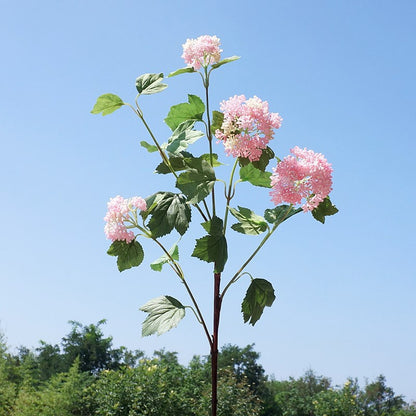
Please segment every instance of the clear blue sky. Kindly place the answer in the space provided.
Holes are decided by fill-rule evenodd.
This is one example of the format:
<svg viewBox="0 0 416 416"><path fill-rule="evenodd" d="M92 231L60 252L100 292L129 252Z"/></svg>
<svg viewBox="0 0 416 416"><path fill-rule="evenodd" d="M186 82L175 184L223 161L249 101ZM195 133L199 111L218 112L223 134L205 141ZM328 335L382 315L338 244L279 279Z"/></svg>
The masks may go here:
<svg viewBox="0 0 416 416"><path fill-rule="evenodd" d="M134 78L145 72L169 72L183 66L181 46L187 38L214 33L222 40L223 56L239 55L243 58L216 71L211 81L211 104L218 109L220 101L235 94L256 95L269 102L271 111L278 112L285 118L272 147L283 158L295 144L324 153L334 168L333 201L341 211L323 226L308 215L299 215L286 222L248 269L256 276L271 279L277 291L277 300L254 328L243 324L239 306L249 283L241 279L224 303L220 342L244 346L254 342L267 372L279 378L299 376L309 367L341 384L349 376L372 379L382 372L396 392L416 401L416 352L415 193L415 75L416 3L412 1L280 1L147 2L94 0L65 2L2 1L0 17L0 120L0 162L2 237L0 243L0 325L12 347L23 345L36 348L40 339L56 344L69 330L68 319L88 324L107 318L106 334L114 335L114 343L151 352L162 347L177 352L184 363L195 353L206 354L209 350L201 330L190 313L174 331L159 337L140 338L140 324L145 316L137 308L153 297L168 293L187 303L184 291L169 271L157 274L147 266L160 255L157 249L145 243L146 259L141 267L120 274L106 251L109 244L102 231L107 199L118 194L146 196L158 190L173 190L171 179L150 173L159 160L137 145L148 136L128 107L106 117L89 114L97 96L110 91L131 102L135 97ZM187 93L203 94L198 76L185 75L169 80L169 88L161 94L143 98L143 111L162 142L170 131L162 121L172 104L185 101ZM197 224L181 244L182 261L205 313L210 311L211 269L190 256L194 237L202 236ZM230 237L230 258L225 274L233 272L256 243L255 238ZM271 205L266 191L251 192L247 185L241 185L236 202L261 212Z"/></svg>

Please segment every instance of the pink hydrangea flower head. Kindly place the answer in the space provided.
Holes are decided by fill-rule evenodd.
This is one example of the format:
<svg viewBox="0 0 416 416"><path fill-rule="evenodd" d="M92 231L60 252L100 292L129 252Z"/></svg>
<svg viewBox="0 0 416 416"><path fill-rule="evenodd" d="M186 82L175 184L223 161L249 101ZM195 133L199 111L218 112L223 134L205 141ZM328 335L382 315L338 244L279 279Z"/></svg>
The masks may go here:
<svg viewBox="0 0 416 416"><path fill-rule="evenodd" d="M185 61L188 67L191 67L195 70L199 70L201 66L206 67L211 64L219 62L222 49L220 49L220 39L215 36L204 35L194 39L187 39L186 43L182 45L183 47L183 52L182 57Z"/></svg>
<svg viewBox="0 0 416 416"><path fill-rule="evenodd" d="M251 161L257 161L268 144L274 135L274 129L278 129L281 125L282 119L278 113L269 113L268 101L263 101L255 96L247 100L244 95L236 95L220 103L220 108L224 115L224 119L221 128L215 132L216 137L223 142L227 154L236 157L242 157L247 158Z"/></svg>
<svg viewBox="0 0 416 416"><path fill-rule="evenodd" d="M332 168L323 155L307 149L301 149L297 146L290 150L292 155L286 156L282 161L278 163L271 178L272 189L270 194L275 205L283 203L296 204L300 204L304 201L302 208L304 212L311 211L319 205L329 194L332 189Z"/></svg>
<svg viewBox="0 0 416 416"><path fill-rule="evenodd" d="M146 203L144 199L140 197L133 197L129 199L128 207L129 205L130 209L138 209L141 211L145 211L147 208Z"/></svg>
<svg viewBox="0 0 416 416"><path fill-rule="evenodd" d="M120 240L129 243L134 240L135 236L133 232L128 230L125 223L131 221L130 213L139 210L143 211L146 210L146 203L144 199L140 197L134 197L129 199L125 199L121 196L117 196L110 199L107 205L108 209L104 219L106 222L104 229L107 238L113 241Z"/></svg>

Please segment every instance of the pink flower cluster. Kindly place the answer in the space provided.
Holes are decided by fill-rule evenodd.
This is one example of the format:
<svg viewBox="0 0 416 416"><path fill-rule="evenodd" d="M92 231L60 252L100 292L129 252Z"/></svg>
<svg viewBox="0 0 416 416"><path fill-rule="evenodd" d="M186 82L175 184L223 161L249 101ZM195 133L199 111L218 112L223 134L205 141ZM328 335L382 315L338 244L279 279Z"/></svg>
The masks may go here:
<svg viewBox="0 0 416 416"><path fill-rule="evenodd" d="M269 113L268 102L260 100L257 96L246 100L245 95L235 96L224 101L220 104L220 108L224 115L224 120L220 130L216 130L215 134L218 139L222 140L227 154L236 157L242 157L247 158L251 161L257 161L268 144L273 137L274 133L273 128L278 129L281 125L282 119L278 113Z"/></svg>
<svg viewBox="0 0 416 416"><path fill-rule="evenodd" d="M199 70L201 66L206 67L211 64L216 63L220 60L220 55L222 51L220 48L220 39L215 36L204 35L194 39L187 39L186 43L182 45L183 47L183 52L182 57L185 61L187 65L195 70Z"/></svg>
<svg viewBox="0 0 416 416"><path fill-rule="evenodd" d="M126 228L125 222L130 220L130 213L138 210L144 211L147 209L145 200L140 197L136 197L125 199L121 196L117 196L110 199L107 205L108 208L106 216L103 218L106 222L104 229L107 238L113 241L121 240L129 243L134 240L135 236L134 233Z"/></svg>
<svg viewBox="0 0 416 416"><path fill-rule="evenodd" d="M310 211L317 207L328 195L332 188L332 168L323 155L306 149L301 149L296 146L291 151L292 155L285 157L274 169L271 179L272 190L270 192L273 202L277 205L284 202L292 204L300 204L304 198L305 201L302 207L304 212Z"/></svg>

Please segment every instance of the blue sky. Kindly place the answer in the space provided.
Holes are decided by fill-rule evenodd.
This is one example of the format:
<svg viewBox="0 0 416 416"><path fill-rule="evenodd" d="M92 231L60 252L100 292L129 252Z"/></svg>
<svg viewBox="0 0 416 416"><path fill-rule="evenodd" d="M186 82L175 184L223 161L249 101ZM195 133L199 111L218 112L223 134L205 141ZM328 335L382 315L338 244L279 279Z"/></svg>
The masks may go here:
<svg viewBox="0 0 416 416"><path fill-rule="evenodd" d="M301 213L285 223L248 269L254 275L272 280L278 298L254 328L243 324L239 307L249 281L242 279L234 285L224 303L220 342L244 346L253 342L267 372L279 378L298 377L309 367L341 384L348 376L358 377L361 384L383 372L396 392L416 401L415 261L414 174L416 92L415 77L416 4L412 1L244 1L180 2L92 1L84 2L2 2L0 15L1 85L0 163L2 235L0 246L0 325L12 347L23 345L35 347L40 339L56 344L69 330L69 319L88 324L106 318L105 332L114 336L114 344L151 352L162 347L177 352L184 363L194 355L209 352L202 331L190 314L172 331L160 337L140 338L140 323L146 316L137 309L149 299L168 293L187 303L185 293L169 270L156 274L147 266L160 255L156 248L144 243L146 258L141 267L120 274L106 251L109 244L102 231L107 199L115 195L146 196L158 190L173 190L173 179L151 174L159 160L139 146L139 140L149 140L145 131L128 107L104 118L89 113L98 96L109 91L133 103L135 95L134 78L146 72L169 72L183 66L181 45L189 38L215 33L222 40L223 56L239 55L243 58L214 72L211 82L211 105L218 110L220 101L236 94L255 95L269 102L271 111L281 113L284 121L271 147L283 158L295 144L324 153L335 169L332 199L341 211L324 225ZM198 75L185 75L168 80L169 88L163 93L143 98L142 107L146 117L161 142L169 136L169 129L162 121L173 104L186 101L186 93L203 94ZM192 231L181 241L181 261L205 313L210 314L211 268L190 257L194 239L202 236L196 214ZM230 257L225 274L232 274L256 244L256 238L230 234ZM241 185L234 203L250 207L260 214L271 206L267 191ZM232 161L221 154L226 165L219 170L226 178ZM178 238L173 235L165 240L168 246Z"/></svg>

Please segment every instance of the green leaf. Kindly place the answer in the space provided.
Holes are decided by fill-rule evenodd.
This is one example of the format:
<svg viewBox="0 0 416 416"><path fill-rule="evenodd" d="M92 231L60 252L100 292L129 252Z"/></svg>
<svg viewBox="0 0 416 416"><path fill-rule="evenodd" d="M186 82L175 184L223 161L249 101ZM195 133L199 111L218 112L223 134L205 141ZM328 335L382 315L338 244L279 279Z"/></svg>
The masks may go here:
<svg viewBox="0 0 416 416"><path fill-rule="evenodd" d="M117 257L117 265L120 272L130 268L138 266L143 262L144 254L142 246L135 240L129 243L122 241L117 240L113 242L107 252L109 255Z"/></svg>
<svg viewBox="0 0 416 416"><path fill-rule="evenodd" d="M181 171L186 169L185 158L180 154L177 155L169 157L169 161L174 171ZM155 172L159 174L167 174L171 173L171 171L165 162L162 162L156 167Z"/></svg>
<svg viewBox="0 0 416 416"><path fill-rule="evenodd" d="M229 208L232 215L239 220L239 223L234 224L230 227L234 230L241 233L251 235L258 235L263 232L267 230L268 226L264 218L255 214L254 212L247 208L242 207L238 206L238 210L233 208Z"/></svg>
<svg viewBox="0 0 416 416"><path fill-rule="evenodd" d="M167 88L167 84L161 83L163 79L163 73L157 74L144 74L136 79L136 88L140 95L148 95L157 93L162 91Z"/></svg>
<svg viewBox="0 0 416 416"><path fill-rule="evenodd" d="M263 313L265 306L271 307L276 297L275 292L271 283L264 279L257 278L253 279L246 293L246 295L242 303L241 309L243 313L243 318L245 323L250 320L249 324L254 325L258 321Z"/></svg>
<svg viewBox="0 0 416 416"><path fill-rule="evenodd" d="M183 103L172 106L167 116L164 121L171 129L173 131L183 122L189 120L201 121L205 110L205 106L203 102L199 97L194 95L188 94L188 103Z"/></svg>
<svg viewBox="0 0 416 416"><path fill-rule="evenodd" d="M312 209L312 214L315 219L323 224L325 223L325 217L328 216L334 215L339 211L336 207L336 206L332 204L329 197L326 197L318 206L318 207L313 210Z"/></svg>
<svg viewBox="0 0 416 416"><path fill-rule="evenodd" d="M254 167L253 163L250 163L240 168L240 179L243 181L247 181L256 186L271 188L271 173L260 170Z"/></svg>
<svg viewBox="0 0 416 416"><path fill-rule="evenodd" d="M164 264L169 262L170 260L169 255L165 254L158 259L151 263L150 266L154 271L162 271L162 267ZM170 256L175 260L178 261L179 259L179 250L177 244L174 244L174 245L169 251Z"/></svg>
<svg viewBox="0 0 416 416"><path fill-rule="evenodd" d="M210 221L205 222L201 224L203 228L207 231L209 235L215 236L219 236L223 235L223 220L218 217L214 216Z"/></svg>
<svg viewBox="0 0 416 416"><path fill-rule="evenodd" d="M223 271L226 262L228 257L227 245L226 241L225 236L214 236L208 235L196 240L196 244L192 256L204 261L214 263L214 269L215 273L219 273Z"/></svg>
<svg viewBox="0 0 416 416"><path fill-rule="evenodd" d="M302 208L295 208L288 205L281 205L271 209L265 209L264 217L269 223L274 224L278 223L279 224L283 222L292 216L300 212L302 212Z"/></svg>
<svg viewBox="0 0 416 416"><path fill-rule="evenodd" d="M141 141L140 144L143 147L150 153L153 153L158 151L158 150L157 146L153 145L150 144L145 141Z"/></svg>
<svg viewBox="0 0 416 416"><path fill-rule="evenodd" d="M180 171L185 170L189 167L187 163L191 163L192 159L202 159L210 163L210 154L203 154L198 158L194 158L190 153L182 151L176 155L169 157L169 161L174 171ZM156 168L155 172L159 174L168 174L172 172L167 165L162 161ZM216 167L222 165L222 163L218 162L218 155L213 153L213 166Z"/></svg>
<svg viewBox="0 0 416 416"><path fill-rule="evenodd" d="M214 263L214 271L218 273L222 272L228 257L227 243L224 235L223 234L223 222L219 217L214 216L211 221L206 222L201 224L210 235L208 235L196 240L196 244L192 256L204 261Z"/></svg>
<svg viewBox="0 0 416 416"><path fill-rule="evenodd" d="M187 170L180 174L176 182L176 187L181 190L182 193L185 194L190 204L198 203L209 195L216 181L214 170L206 160L199 158L186 160Z"/></svg>
<svg viewBox="0 0 416 416"><path fill-rule="evenodd" d="M257 161L252 162L253 166L258 169L262 171L265 171L265 169L268 165L270 161L271 160L275 157L275 153L274 152L270 147L266 147L266 148L262 150L261 158ZM238 161L240 166L245 166L249 164L251 161L247 158L238 157Z"/></svg>
<svg viewBox="0 0 416 416"><path fill-rule="evenodd" d="M221 129L223 122L224 118L224 114L221 112L214 110L212 113L212 119L211 130L214 135L215 133L215 131Z"/></svg>
<svg viewBox="0 0 416 416"><path fill-rule="evenodd" d="M218 161L218 154L213 153L212 156L213 163L212 167L217 167L223 165L222 163ZM210 164L210 159L211 161L210 154L208 153L200 156L199 159L202 159L206 161Z"/></svg>
<svg viewBox="0 0 416 416"><path fill-rule="evenodd" d="M142 311L148 313L148 315L142 325L142 336L148 336L156 333L160 335L177 326L179 322L185 315L185 307L175 298L166 295L150 300L139 309Z"/></svg>
<svg viewBox="0 0 416 416"><path fill-rule="evenodd" d="M255 167L260 170L265 171L266 168L271 160L274 159L275 155L274 151L269 147L265 147L267 148L263 149L262 154L259 160L257 161L252 162L254 167Z"/></svg>
<svg viewBox="0 0 416 416"><path fill-rule="evenodd" d="M102 112L103 116L110 114L125 104L120 97L114 94L109 93L99 96L96 103L91 111L92 114L98 114Z"/></svg>
<svg viewBox="0 0 416 416"><path fill-rule="evenodd" d="M179 125L175 130L172 135L168 140L168 145L166 148L167 151L172 154L177 154L187 149L188 146L196 141L200 138L204 136L204 132L193 130L195 120L186 120Z"/></svg>
<svg viewBox="0 0 416 416"><path fill-rule="evenodd" d="M145 198L146 204L147 209L145 211L141 211L140 214L144 221L149 217L160 201L164 198L165 194L164 192L158 192L152 195Z"/></svg>
<svg viewBox="0 0 416 416"><path fill-rule="evenodd" d="M190 73L197 72L191 67L184 67L170 73L169 73L168 77L171 77L179 75L185 73Z"/></svg>
<svg viewBox="0 0 416 416"><path fill-rule="evenodd" d="M165 235L171 232L175 228L181 236L184 234L188 228L191 220L191 210L189 205L183 195L176 194L169 192L160 192L146 199L148 215L152 216L147 225L151 232L153 237L157 238Z"/></svg>
<svg viewBox="0 0 416 416"><path fill-rule="evenodd" d="M212 65L212 68L216 69L217 68L225 64L239 59L241 57L237 56L231 56L233 57L226 58L220 61L219 62Z"/></svg>

